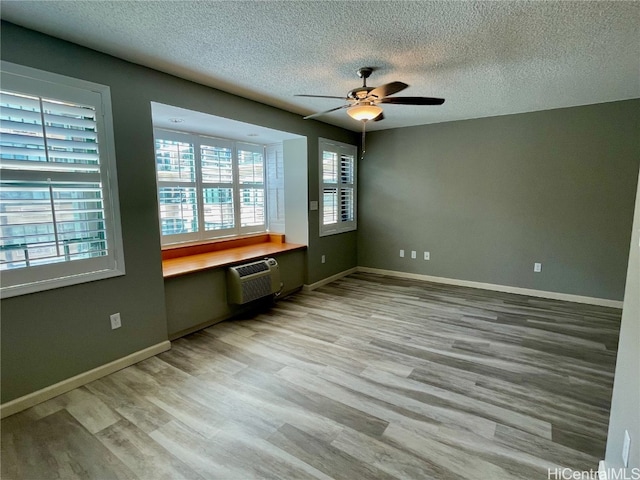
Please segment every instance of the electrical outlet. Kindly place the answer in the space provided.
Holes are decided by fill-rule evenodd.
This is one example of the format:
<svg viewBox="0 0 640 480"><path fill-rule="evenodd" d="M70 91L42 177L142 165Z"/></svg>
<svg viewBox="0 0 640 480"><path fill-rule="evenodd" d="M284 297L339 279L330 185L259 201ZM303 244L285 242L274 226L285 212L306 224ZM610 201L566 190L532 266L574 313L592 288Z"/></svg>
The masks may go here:
<svg viewBox="0 0 640 480"><path fill-rule="evenodd" d="M404 258L405 254L405 251L402 249L400 249L399 254L400 257Z"/></svg>
<svg viewBox="0 0 640 480"><path fill-rule="evenodd" d="M417 257L417 252L415 251L411 251L411 257L412 259L416 259Z"/></svg>
<svg viewBox="0 0 640 480"><path fill-rule="evenodd" d="M625 468L628 468L629 458L630 447L631 439L628 430L625 430L624 435L624 439L622 452L622 456L623 464Z"/></svg>
<svg viewBox="0 0 640 480"><path fill-rule="evenodd" d="M321 262L323 265L326 261L326 259L325 255L322 255L321 258Z"/></svg>
<svg viewBox="0 0 640 480"><path fill-rule="evenodd" d="M541 272L542 268L542 264L540 263L534 263L534 272L538 273Z"/></svg>
<svg viewBox="0 0 640 480"><path fill-rule="evenodd" d="M424 253L424 260L426 261L430 260L430 252L426 251Z"/></svg>
<svg viewBox="0 0 640 480"><path fill-rule="evenodd" d="M111 329L116 329L121 327L121 320L120 313L116 313L111 315L110 314Z"/></svg>

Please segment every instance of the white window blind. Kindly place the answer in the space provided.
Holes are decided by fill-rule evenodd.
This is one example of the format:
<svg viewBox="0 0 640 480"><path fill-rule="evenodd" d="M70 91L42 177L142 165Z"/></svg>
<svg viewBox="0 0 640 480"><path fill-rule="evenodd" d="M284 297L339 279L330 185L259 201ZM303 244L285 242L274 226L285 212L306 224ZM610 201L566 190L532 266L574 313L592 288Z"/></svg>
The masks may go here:
<svg viewBox="0 0 640 480"><path fill-rule="evenodd" d="M324 236L353 230L357 229L356 218L357 213L356 202L357 197L356 190L356 162L357 150L354 146L324 139L320 139L319 143L320 191L320 235Z"/></svg>
<svg viewBox="0 0 640 480"><path fill-rule="evenodd" d="M0 97L0 265L3 297L16 295L123 274L124 267L118 210L116 201L117 195L109 91L108 87L2 62Z"/></svg>
<svg viewBox="0 0 640 480"><path fill-rule="evenodd" d="M199 146L202 183L203 210L204 214L203 233L202 237L209 238L228 235L237 233L236 212L237 200L234 195L234 184L236 178L233 155L233 143L227 140L201 137Z"/></svg>
<svg viewBox="0 0 640 480"><path fill-rule="evenodd" d="M161 222L161 233L166 234L171 234L187 236L198 233L198 204L197 197L195 148L188 138L175 137L156 139L156 161L158 184L159 211Z"/></svg>
<svg viewBox="0 0 640 480"><path fill-rule="evenodd" d="M266 231L265 210L264 146L193 134L156 129L155 134L159 208L163 244L202 240L262 231Z"/></svg>
<svg viewBox="0 0 640 480"><path fill-rule="evenodd" d="M237 154L239 177L240 221L241 227L260 227L264 230L265 222L265 196L264 173L264 147L239 143L237 145Z"/></svg>
<svg viewBox="0 0 640 480"><path fill-rule="evenodd" d="M283 143L267 145L266 150L266 177L268 214L267 219L269 230L279 232L285 232L285 202L284 179L284 158Z"/></svg>

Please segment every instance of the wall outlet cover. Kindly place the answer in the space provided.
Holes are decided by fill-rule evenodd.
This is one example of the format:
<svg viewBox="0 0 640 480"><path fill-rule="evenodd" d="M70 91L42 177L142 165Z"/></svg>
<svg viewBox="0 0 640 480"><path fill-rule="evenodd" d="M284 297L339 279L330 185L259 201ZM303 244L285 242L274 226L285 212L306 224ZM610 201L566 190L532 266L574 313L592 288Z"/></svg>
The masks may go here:
<svg viewBox="0 0 640 480"><path fill-rule="evenodd" d="M424 260L430 260L430 252L426 251L424 253Z"/></svg>
<svg viewBox="0 0 640 480"><path fill-rule="evenodd" d="M111 329L116 329L121 327L121 320L120 313L116 313L111 315L110 314Z"/></svg>
<svg viewBox="0 0 640 480"><path fill-rule="evenodd" d="M415 251L411 251L411 257L412 259L416 259L417 257L417 252Z"/></svg>
<svg viewBox="0 0 640 480"><path fill-rule="evenodd" d="M542 268L542 264L540 263L534 263L534 272L538 273L541 272Z"/></svg>
<svg viewBox="0 0 640 480"><path fill-rule="evenodd" d="M311 211L315 211L318 210L318 201L310 201L310 209Z"/></svg>
<svg viewBox="0 0 640 480"><path fill-rule="evenodd" d="M405 254L405 252L402 248L399 252L399 256L403 258L404 258Z"/></svg>

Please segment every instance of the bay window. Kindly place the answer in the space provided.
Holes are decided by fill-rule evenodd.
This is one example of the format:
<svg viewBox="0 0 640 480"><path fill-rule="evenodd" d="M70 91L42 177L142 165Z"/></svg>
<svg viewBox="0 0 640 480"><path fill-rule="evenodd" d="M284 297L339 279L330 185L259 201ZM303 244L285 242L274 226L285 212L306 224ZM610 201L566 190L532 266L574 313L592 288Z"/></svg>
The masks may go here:
<svg viewBox="0 0 640 480"><path fill-rule="evenodd" d="M266 225L264 154L264 146L194 134L157 129L155 134L156 163L160 224L163 244L202 240L265 231Z"/></svg>

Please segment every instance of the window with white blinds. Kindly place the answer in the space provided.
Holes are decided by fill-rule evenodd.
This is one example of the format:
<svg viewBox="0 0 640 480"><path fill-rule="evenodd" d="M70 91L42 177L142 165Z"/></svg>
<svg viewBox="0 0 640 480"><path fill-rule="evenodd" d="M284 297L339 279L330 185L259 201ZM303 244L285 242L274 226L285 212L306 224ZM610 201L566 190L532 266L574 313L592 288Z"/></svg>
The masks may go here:
<svg viewBox="0 0 640 480"><path fill-rule="evenodd" d="M265 169L267 192L267 202L268 210L267 221L269 230L277 232L285 232L285 205L284 174L285 170L284 163L284 156L283 143L271 144L265 147L266 156Z"/></svg>
<svg viewBox="0 0 640 480"><path fill-rule="evenodd" d="M124 265L117 198L116 178L109 87L2 62L0 94L0 272L2 297L11 296L124 274Z"/></svg>
<svg viewBox="0 0 640 480"><path fill-rule="evenodd" d="M160 226L163 244L202 240L235 235L266 231L264 146L187 133L155 129L155 140Z"/></svg>
<svg viewBox="0 0 640 480"><path fill-rule="evenodd" d="M353 230L357 228L356 220L357 212L356 200L357 196L356 187L357 183L356 164L357 148L354 146L321 138L319 142L320 196L319 208L320 218L320 235L324 236Z"/></svg>

